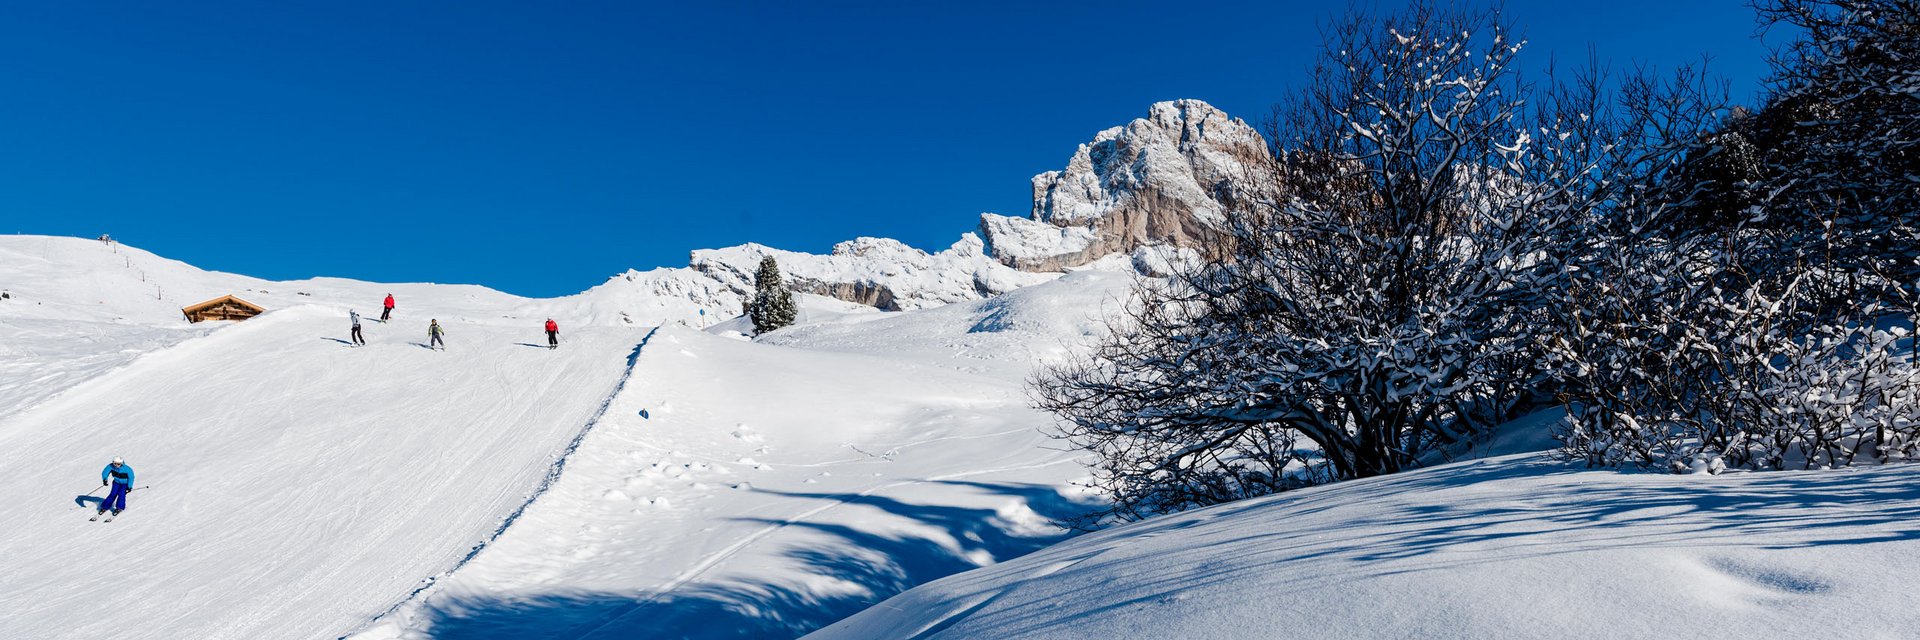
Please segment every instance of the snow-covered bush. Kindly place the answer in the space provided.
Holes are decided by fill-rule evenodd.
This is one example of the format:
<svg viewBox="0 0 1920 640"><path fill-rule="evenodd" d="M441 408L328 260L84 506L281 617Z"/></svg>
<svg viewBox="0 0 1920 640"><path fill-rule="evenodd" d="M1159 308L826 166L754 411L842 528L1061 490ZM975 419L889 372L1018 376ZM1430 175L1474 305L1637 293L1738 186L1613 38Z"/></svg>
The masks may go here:
<svg viewBox="0 0 1920 640"><path fill-rule="evenodd" d="M1910 283L1920 276L1920 95L1920 0L1767 0L1757 4L1763 19L1801 36L1783 47L1776 61L1767 99L1747 128L1762 152L1763 176L1756 188L1764 197L1765 226L1792 232L1805 242L1823 245L1823 258L1844 270L1862 269L1886 274L1898 283Z"/></svg>
<svg viewBox="0 0 1920 640"><path fill-rule="evenodd" d="M1578 261L1555 318L1563 324L1551 360L1563 374L1562 398L1570 404L1564 453L1593 464L1637 464L1682 470L1722 465L1751 468L1819 467L1910 456L1920 418L1911 341L1920 252L1914 231L1920 200L1920 12L1911 0L1780 1L1762 4L1762 16L1803 29L1806 38L1785 48L1767 104L1754 113L1736 112L1715 131L1702 134L1681 162L1636 181L1643 189L1595 232L1592 251Z"/></svg>
<svg viewBox="0 0 1920 640"><path fill-rule="evenodd" d="M1912 306L1892 308L1875 303L1835 313L1806 292L1809 281L1838 278L1815 270L1801 272L1776 294L1754 285L1735 290L1723 282L1739 271L1712 264L1673 269L1679 261L1642 253L1625 260L1656 267L1633 268L1620 263L1624 276L1585 279L1571 290L1568 332L1555 340L1552 361L1563 366L1568 382L1562 393L1570 408L1562 436L1564 454L1597 465L1631 464L1687 472L1703 461L1714 466L1758 469L1815 468L1851 464L1863 455L1874 461L1912 457L1920 444L1920 370L1914 359L1911 328L1920 317Z"/></svg>

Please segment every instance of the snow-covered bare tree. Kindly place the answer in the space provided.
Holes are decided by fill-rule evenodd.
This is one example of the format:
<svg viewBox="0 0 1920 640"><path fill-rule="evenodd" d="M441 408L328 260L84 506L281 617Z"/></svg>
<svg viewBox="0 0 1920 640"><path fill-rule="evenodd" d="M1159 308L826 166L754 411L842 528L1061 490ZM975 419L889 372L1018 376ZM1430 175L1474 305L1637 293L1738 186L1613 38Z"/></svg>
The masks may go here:
<svg viewBox="0 0 1920 640"><path fill-rule="evenodd" d="M1802 36L1787 45L1776 59L1767 102L1748 127L1763 152L1765 215L1777 226L1797 231L1812 258L1841 270L1861 269L1883 273L1898 282L1912 282L1920 272L1920 130L1920 0L1764 0L1758 4L1763 20L1787 26Z"/></svg>
<svg viewBox="0 0 1920 640"><path fill-rule="evenodd" d="M1913 94L1916 75L1915 4L1895 2L1776 2L1762 7L1763 15L1802 27L1807 39L1787 47L1770 100L1755 114L1735 112L1715 131L1703 131L1699 105L1684 105L1649 121L1677 132L1700 131L1685 158L1634 182L1648 188L1613 217L1564 291L1563 335L1553 343L1570 412L1564 451L1592 463L1690 468L1821 466L1852 463L1862 453L1879 460L1912 456L1920 414L1910 334L1914 319L1916 184L1913 132L1920 131L1920 103Z"/></svg>
<svg viewBox="0 0 1920 640"><path fill-rule="evenodd" d="M774 256L765 256L758 267L755 278L755 294L748 306L748 311L755 328L756 334L764 334L792 324L795 320L797 311L791 292L784 282Z"/></svg>
<svg viewBox="0 0 1920 640"><path fill-rule="evenodd" d="M1233 211L1226 257L1142 285L1111 337L1084 356L1040 373L1034 383L1037 404L1061 418L1060 435L1095 454L1094 481L1114 502L1113 516L1125 519L1252 496L1310 483L1390 473L1420 464L1542 402L1549 293L1563 286L1576 238L1613 204L1622 149L1597 78L1538 90L1521 79L1517 60L1522 47L1496 13L1453 12L1418 6L1392 16L1357 15L1335 27L1305 91L1279 110L1271 130L1287 199Z"/></svg>

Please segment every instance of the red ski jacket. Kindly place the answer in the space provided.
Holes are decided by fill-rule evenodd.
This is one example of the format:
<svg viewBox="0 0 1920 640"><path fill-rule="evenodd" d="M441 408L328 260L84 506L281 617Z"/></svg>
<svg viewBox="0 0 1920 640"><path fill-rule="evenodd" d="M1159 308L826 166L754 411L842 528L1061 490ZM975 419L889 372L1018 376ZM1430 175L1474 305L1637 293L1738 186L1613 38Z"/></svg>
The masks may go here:
<svg viewBox="0 0 1920 640"><path fill-rule="evenodd" d="M545 330L548 332L557 332L557 325L555 321L549 320L545 323Z"/></svg>
<svg viewBox="0 0 1920 640"><path fill-rule="evenodd" d="M389 295L385 298L384 303L384 308L393 308L395 305L393 297Z"/></svg>

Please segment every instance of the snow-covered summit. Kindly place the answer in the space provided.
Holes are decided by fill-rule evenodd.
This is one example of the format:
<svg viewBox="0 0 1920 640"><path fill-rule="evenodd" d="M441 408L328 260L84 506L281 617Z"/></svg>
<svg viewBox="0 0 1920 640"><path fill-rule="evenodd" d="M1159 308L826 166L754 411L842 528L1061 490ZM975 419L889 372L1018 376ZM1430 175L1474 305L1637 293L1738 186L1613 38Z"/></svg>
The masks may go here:
<svg viewBox="0 0 1920 640"><path fill-rule="evenodd" d="M1088 264L1110 255L1131 253L1142 246L1164 245L1194 248L1225 221L1234 201L1273 193L1272 156L1264 138L1248 124L1200 100L1186 99L1153 104L1147 117L1099 132L1090 143L1080 145L1063 170L1045 172L1032 178L1034 205L1027 219L983 213L980 228L993 256L1004 264L1026 271L1055 271Z"/></svg>
<svg viewBox="0 0 1920 640"><path fill-rule="evenodd" d="M964 234L952 247L931 254L890 239L864 237L838 244L827 256L786 251L756 244L693 252L690 268L744 300L752 294L752 274L763 256L774 255L796 290L891 310L911 310L989 297L1049 280L1053 274L1073 269L1121 270L1158 275L1176 263L1194 258L1238 201L1274 195L1272 156L1263 137L1245 122L1197 99L1154 103L1146 117L1099 132L1090 143L1080 145L1064 169L1034 176L1031 217L982 214L978 234Z"/></svg>

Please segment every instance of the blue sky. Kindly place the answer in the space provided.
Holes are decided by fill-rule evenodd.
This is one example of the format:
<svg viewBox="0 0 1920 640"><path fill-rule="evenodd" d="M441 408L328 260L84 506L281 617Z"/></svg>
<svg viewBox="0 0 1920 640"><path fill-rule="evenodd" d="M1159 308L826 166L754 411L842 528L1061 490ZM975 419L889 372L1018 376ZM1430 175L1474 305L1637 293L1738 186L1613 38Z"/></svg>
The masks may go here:
<svg viewBox="0 0 1920 640"><path fill-rule="evenodd" d="M1320 23L1345 5L1271 2L737 2L179 2L11 2L0 11L0 233L112 235L130 244L209 268L277 279L329 275L373 280L479 283L526 296L574 294L624 269L685 265L687 251L752 241L816 253L857 235L884 236L936 251L973 228L979 212L1027 213L1032 174L1060 167L1094 132L1143 115L1151 102L1191 96L1256 123L1301 81L1318 44ZM1741 99L1756 91L1767 54L1743 0L1578 3L1518 0L1505 4L1531 41L1530 62L1585 60L1589 46L1617 66L1679 64L1710 53Z"/></svg>

